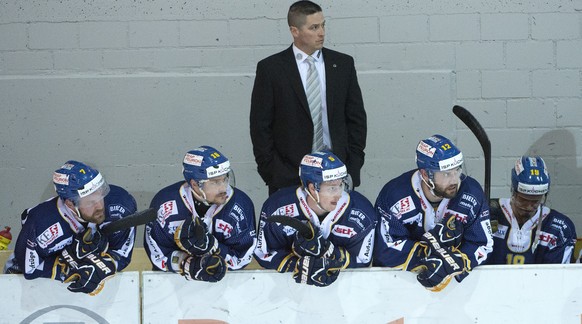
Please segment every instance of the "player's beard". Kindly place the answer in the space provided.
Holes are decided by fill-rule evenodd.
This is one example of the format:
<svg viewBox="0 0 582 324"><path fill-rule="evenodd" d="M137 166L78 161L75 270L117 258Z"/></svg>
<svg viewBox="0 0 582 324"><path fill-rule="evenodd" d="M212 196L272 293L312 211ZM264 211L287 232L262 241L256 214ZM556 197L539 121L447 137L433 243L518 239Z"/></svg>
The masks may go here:
<svg viewBox="0 0 582 324"><path fill-rule="evenodd" d="M86 221L100 225L105 219L104 209L96 209L90 217L83 216L82 218Z"/></svg>
<svg viewBox="0 0 582 324"><path fill-rule="evenodd" d="M445 188L440 188L439 186L435 186L434 190L433 191L436 196L448 199L451 199L455 197L457 193L459 188L459 184L458 183L456 184L450 185Z"/></svg>

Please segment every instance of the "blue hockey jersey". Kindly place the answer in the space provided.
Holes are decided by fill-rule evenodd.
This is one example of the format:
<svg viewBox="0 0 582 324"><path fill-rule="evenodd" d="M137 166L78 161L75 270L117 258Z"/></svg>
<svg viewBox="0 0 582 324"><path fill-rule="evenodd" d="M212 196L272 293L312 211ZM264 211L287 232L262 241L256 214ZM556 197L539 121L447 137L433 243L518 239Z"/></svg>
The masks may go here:
<svg viewBox="0 0 582 324"><path fill-rule="evenodd" d="M275 269L280 272L293 271L298 258L292 251L292 247L296 230L289 226L264 221L271 215L283 215L295 218L304 222L311 222L314 228L319 228L324 238L328 239L336 246L344 247L350 254L349 268L370 266L372 258L374 238L377 219L371 204L364 196L357 192L343 193L335 208L321 221L312 209L307 205L307 196L302 188L289 187L278 191L267 199L263 205L261 212L257 247L255 251L255 257L261 266L268 269Z"/></svg>
<svg viewBox="0 0 582 324"><path fill-rule="evenodd" d="M73 242L74 236L82 232L88 227L95 229L96 224L79 222L71 209L66 206L63 200L58 197L54 197L34 207L26 210L22 214L22 228L17 239L13 258L8 261L6 268L12 268L12 272L22 272L27 280L42 277L64 281L64 274L60 273L61 267L55 266L55 261L60 255L62 250ZM99 229L113 221L135 213L137 208L135 199L124 189L114 185L110 185L110 191L104 199L105 207L105 221L99 225ZM122 231L118 231L108 236L109 245L108 252L117 262L117 271L121 271L130 263L135 240L135 228L133 227Z"/></svg>
<svg viewBox="0 0 582 324"><path fill-rule="evenodd" d="M254 206L251 200L243 191L229 186L227 190L227 199L224 205L211 205L205 215L198 215L195 209L194 200L188 182L180 181L159 191L152 200L150 207L158 210L156 220L146 224L144 235L144 246L147 254L154 267L162 271L180 272L179 265L172 263L173 254L182 252L174 240L174 233L187 217L200 217L205 223L218 242L220 253L227 263L230 270L242 269L251 262L253 250L256 244L256 227Z"/></svg>
<svg viewBox="0 0 582 324"><path fill-rule="evenodd" d="M471 262L471 268L483 263L492 250L493 244L488 203L485 198L482 188L477 181L470 177L466 176L462 179L457 195L451 199L443 199L435 210L422 192L420 172L416 169L407 172L388 182L380 192L375 204L375 208L380 218L380 223L377 229L376 241L374 253L374 265L400 268L404 270L412 270L420 260L418 256L411 252L424 233L432 228L446 216L453 214L463 223L463 235L460 250L468 256Z"/></svg>
<svg viewBox="0 0 582 324"><path fill-rule="evenodd" d="M498 199L500 209L495 215L498 222L497 229L493 234L494 242L493 253L489 256L488 264L534 264L571 263L577 237L573 222L566 216L545 206L540 206L535 214L520 227L512 211L509 198ZM542 221L539 240L536 240L537 226L541 215ZM537 244L534 253L533 248Z"/></svg>

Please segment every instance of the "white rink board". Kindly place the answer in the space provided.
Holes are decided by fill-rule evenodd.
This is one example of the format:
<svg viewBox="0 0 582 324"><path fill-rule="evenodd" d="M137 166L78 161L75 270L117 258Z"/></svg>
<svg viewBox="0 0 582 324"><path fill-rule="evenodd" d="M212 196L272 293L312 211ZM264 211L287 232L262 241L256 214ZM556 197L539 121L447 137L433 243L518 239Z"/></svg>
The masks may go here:
<svg viewBox="0 0 582 324"><path fill-rule="evenodd" d="M380 268L344 271L332 286L320 288L296 284L291 278L291 274L280 274L270 270L230 271L220 283L188 282L179 275L153 272L143 272L143 323L176 323L180 320L211 319L235 323L388 323L401 319L407 324L425 323L545 323L580 324L582 311L582 265L532 265L528 266L484 266L475 270L460 284L454 281L442 292L436 293L425 290L411 273Z"/></svg>
<svg viewBox="0 0 582 324"><path fill-rule="evenodd" d="M0 324L29 323L140 323L140 309L139 272L125 272L116 275L107 281L103 290L96 297L80 293L72 293L66 289L67 285L54 280L41 278L27 281L22 275L0 275L0 290L3 298L0 304Z"/></svg>

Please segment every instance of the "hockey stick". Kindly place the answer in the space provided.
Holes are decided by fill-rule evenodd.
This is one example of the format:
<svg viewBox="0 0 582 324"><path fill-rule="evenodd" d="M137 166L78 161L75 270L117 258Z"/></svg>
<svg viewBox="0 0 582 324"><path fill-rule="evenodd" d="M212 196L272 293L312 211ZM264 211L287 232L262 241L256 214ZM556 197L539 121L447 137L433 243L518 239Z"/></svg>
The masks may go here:
<svg viewBox="0 0 582 324"><path fill-rule="evenodd" d="M139 212L133 214L113 222L103 227L102 232L105 235L109 235L117 231L123 230L132 227L140 225L145 224L156 219L157 215L157 211L153 208L149 208Z"/></svg>
<svg viewBox="0 0 582 324"><path fill-rule="evenodd" d="M272 215L265 220L268 222L272 222L272 223L276 222L286 226L289 226L297 230L299 234L306 238L311 239L313 236L313 232L309 226L297 219L293 217L280 215Z"/></svg>
<svg viewBox="0 0 582 324"><path fill-rule="evenodd" d="M491 177L491 144L489 139L484 129L473 115L466 109L456 104L453 108L453 113L470 129L477 139L480 144L484 154L485 165L484 188L485 196L488 202L490 201Z"/></svg>
<svg viewBox="0 0 582 324"><path fill-rule="evenodd" d="M490 206L490 217L492 232L496 232L497 230L498 219L504 215L497 199L491 199L490 195L491 183L491 143L484 129L477 120L468 110L461 106L455 105L453 108L453 113L470 129L477 139L480 144L484 154L485 171L484 180L484 192L486 200Z"/></svg>

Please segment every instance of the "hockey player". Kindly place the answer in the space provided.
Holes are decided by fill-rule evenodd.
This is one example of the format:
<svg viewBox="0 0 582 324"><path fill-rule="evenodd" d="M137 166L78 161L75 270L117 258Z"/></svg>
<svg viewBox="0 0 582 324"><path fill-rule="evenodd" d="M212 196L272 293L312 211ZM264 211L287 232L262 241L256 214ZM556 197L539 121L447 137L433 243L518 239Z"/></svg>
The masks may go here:
<svg viewBox="0 0 582 324"><path fill-rule="evenodd" d="M416 161L418 169L411 170L388 182L381 191L374 206L381 220L377 229L374 255L374 265L399 268L403 270L418 272L417 280L430 291L441 291L454 276L459 283L475 267L484 262L491 251L493 244L489 214L489 208L482 189L476 180L462 173L463 155L451 141L440 135L434 135L419 142L416 149Z"/></svg>
<svg viewBox="0 0 582 324"><path fill-rule="evenodd" d="M346 167L334 154L326 152L316 152L304 156L300 164L299 175L302 183L301 187L290 187L282 189L269 197L263 205L260 220L259 241L255 250L255 257L261 266L283 272L293 271L293 277L297 283L319 286L328 286L336 280L341 269L370 266L372 258L375 226L377 221L372 205L365 197L356 192L348 192L348 175ZM302 236L294 227L267 220L274 215L283 215L306 223L310 233L307 237Z"/></svg>
<svg viewBox="0 0 582 324"><path fill-rule="evenodd" d="M23 273L26 279L48 278L70 283L67 290L95 295L102 290L105 280L122 270L130 263L135 239L135 228L118 231L106 237L99 231L104 225L136 212L136 203L134 198L125 190L118 186L108 185L101 173L81 162L70 160L53 173L53 181L57 196L23 212L21 217L22 227L16 242L14 257L8 260L5 273Z"/></svg>
<svg viewBox="0 0 582 324"><path fill-rule="evenodd" d="M152 200L150 207L158 210L157 220L148 223L145 228L144 239L144 247L155 269L179 273L189 280L216 282L222 279L228 269L235 270L241 269L251 262L253 250L256 244L256 234L254 206L249 197L242 191L234 187L234 179L229 160L217 150L208 146L202 146L186 153L183 162L183 175L186 181L180 181L159 191Z"/></svg>
<svg viewBox="0 0 582 324"><path fill-rule="evenodd" d="M492 200L491 205L491 219L497 221L497 230L493 233L494 243L494 249L487 264L520 264L569 263L573 262L573 252L577 237L573 222L566 216L544 205L547 196L550 188L550 178L544 160L540 157L531 157L523 156L516 161L511 171L511 198L503 198Z"/></svg>

